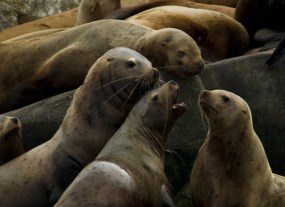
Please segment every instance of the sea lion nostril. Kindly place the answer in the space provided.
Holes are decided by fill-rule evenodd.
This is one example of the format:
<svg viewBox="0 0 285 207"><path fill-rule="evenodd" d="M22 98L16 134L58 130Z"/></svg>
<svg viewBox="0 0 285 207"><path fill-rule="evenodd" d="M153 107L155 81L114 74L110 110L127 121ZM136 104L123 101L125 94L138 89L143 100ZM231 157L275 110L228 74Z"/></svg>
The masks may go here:
<svg viewBox="0 0 285 207"><path fill-rule="evenodd" d="M175 81L171 80L168 82L175 85L177 85L177 83Z"/></svg>
<svg viewBox="0 0 285 207"><path fill-rule="evenodd" d="M18 123L18 119L16 117L12 117L11 120L12 122L13 120L13 123L17 124Z"/></svg>
<svg viewBox="0 0 285 207"><path fill-rule="evenodd" d="M154 78L158 78L159 76L159 71L158 70L154 68L154 75L153 73Z"/></svg>

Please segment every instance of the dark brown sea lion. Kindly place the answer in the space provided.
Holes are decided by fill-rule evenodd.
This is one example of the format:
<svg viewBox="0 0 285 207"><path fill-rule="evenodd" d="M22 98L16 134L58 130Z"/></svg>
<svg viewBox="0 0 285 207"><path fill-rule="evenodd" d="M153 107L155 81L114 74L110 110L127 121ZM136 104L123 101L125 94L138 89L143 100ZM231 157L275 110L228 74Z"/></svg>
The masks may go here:
<svg viewBox="0 0 285 207"><path fill-rule="evenodd" d="M250 207L254 206L263 207L285 207L285 178L272 173L267 157L262 144L255 132L253 126L250 108L246 102L240 97L230 92L222 90L214 90L212 91L205 91L201 93L199 100L200 107L205 115L209 126L208 134L204 143L199 152L193 167L191 177L190 190L194 207L223 206L237 206Z"/></svg>
<svg viewBox="0 0 285 207"><path fill-rule="evenodd" d="M188 0L156 0L158 1L153 1L146 3L130 7L126 7L118 9L105 16L104 19L125 19L136 14L152 8L171 5L174 6L182 6L191 8L204 9L220 12L233 18L235 12L234 8L224 6L216 5L203 4L192 2Z"/></svg>
<svg viewBox="0 0 285 207"><path fill-rule="evenodd" d="M27 207L52 206L58 199L62 193L82 169L96 157L106 143L120 126L133 106L143 94L147 90L154 86L158 80L159 76L158 72L147 59L138 53L128 48L116 48L109 51L97 60L88 73L83 84L76 90L73 100L59 129L50 140L20 156L0 167L0 194L5 196L0 196L0 206Z"/></svg>
<svg viewBox="0 0 285 207"><path fill-rule="evenodd" d="M285 26L283 21L285 18L285 1L281 0L240 0L236 6L235 15L235 19L242 23L249 32L251 38L253 37L254 33L258 30L262 28L268 28L279 31L285 31Z"/></svg>
<svg viewBox="0 0 285 207"><path fill-rule="evenodd" d="M170 27L179 29L185 32L194 39L200 48L204 60L215 61L227 58L241 55L248 50L249 40L248 34L245 28L237 21L219 12L211 11L203 9L196 9L177 6L163 6L147 10L130 17L127 21L149 27L155 29Z"/></svg>
<svg viewBox="0 0 285 207"><path fill-rule="evenodd" d="M177 98L179 87L175 82L170 81L158 89L152 91L141 99L132 110L121 127L108 142L94 161L87 166L76 178L73 183L69 186L55 206L70 206L68 207L83 206L89 207L93 206L142 207L154 207L167 205L168 206L175 206L167 192L168 181L164 172L164 157L165 143L169 132L176 119L183 114L186 109L185 104L177 104ZM109 197L111 192L112 198Z"/></svg>
<svg viewBox="0 0 285 207"><path fill-rule="evenodd" d="M0 56L4 57L0 62L0 113L14 109L42 99L52 95L76 88L82 83L91 65L102 55L107 51L115 47L128 47L139 52L149 59L155 67L161 70L167 70L174 75L183 78L189 78L198 73L203 69L204 63L198 47L193 39L183 31L171 28L156 30L121 20L102 20L67 29L55 29L32 33L0 43Z"/></svg>
<svg viewBox="0 0 285 207"><path fill-rule="evenodd" d="M24 153L25 152L22 144L21 137L21 124L18 118L4 115L0 115L0 165L1 165L7 162Z"/></svg>
<svg viewBox="0 0 285 207"><path fill-rule="evenodd" d="M236 7L236 6L239 1L240 0L192 0L193 2L197 2L205 4L211 4L220 5L232 7Z"/></svg>

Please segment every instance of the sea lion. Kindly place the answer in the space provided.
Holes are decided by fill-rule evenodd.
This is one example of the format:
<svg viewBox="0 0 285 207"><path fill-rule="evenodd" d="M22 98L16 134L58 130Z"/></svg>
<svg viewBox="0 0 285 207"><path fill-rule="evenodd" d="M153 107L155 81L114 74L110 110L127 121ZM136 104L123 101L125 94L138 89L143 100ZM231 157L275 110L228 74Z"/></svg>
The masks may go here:
<svg viewBox="0 0 285 207"><path fill-rule="evenodd" d="M11 39L18 36L33 32L50 29L59 28L73 27L75 24L78 11L78 8L76 8L57 14L53 15L43 18L26 23L22 24L9 28L6 29L0 33L0 42L7 41L5 40Z"/></svg>
<svg viewBox="0 0 285 207"><path fill-rule="evenodd" d="M189 78L198 73L203 69L204 63L198 47L193 39L183 31L172 28L168 28L156 30L121 20L101 20L68 29L52 29L28 34L0 43L0 56L5 58L0 61L0 113L24 106L52 95L58 94L76 88L82 83L87 72L93 63L108 50L117 47L128 47L142 54L150 60L154 66L161 70L167 70L174 75L183 78Z"/></svg>
<svg viewBox="0 0 285 207"><path fill-rule="evenodd" d="M188 0L155 0L157 1L152 1L147 3L141 4L134 6L129 7L125 7L115 10L103 18L106 19L125 19L136 14L146 10L149 9L161 6L170 6L168 5L177 6L182 6L192 8L205 9L220 12L233 18L234 18L235 9L230 7L223 6L217 5L203 4L192 2Z"/></svg>
<svg viewBox="0 0 285 207"><path fill-rule="evenodd" d="M0 115L0 165L2 165L7 162L24 153L25 152L21 141L21 124L18 118L4 115Z"/></svg>
<svg viewBox="0 0 285 207"><path fill-rule="evenodd" d="M154 86L158 80L159 76L158 70L154 69L151 63L144 57L138 53L128 48L116 48L107 52L97 60L88 73L82 85L76 90L73 100L59 129L50 140L7 163L0 168L0 194L6 196L1 196L0 201L0 206L26 207L51 206L56 202L66 188L83 168L95 158L107 142L124 121L127 115L133 106L143 94L147 90Z"/></svg>
<svg viewBox="0 0 285 207"><path fill-rule="evenodd" d="M80 25L86 23L87 23L98 20L102 18L110 13L115 10L120 8L121 6L121 0L81 0L78 10L77 18L76 21L76 25Z"/></svg>
<svg viewBox="0 0 285 207"><path fill-rule="evenodd" d="M142 25L155 29L159 29L167 27L171 27L179 29L185 32L194 39L200 48L204 60L215 61L227 58L241 55L248 49L249 39L246 29L238 22L232 18L218 12L201 9L196 9L177 6L163 6L147 10L137 14L127 19L128 22L136 23Z"/></svg>
<svg viewBox="0 0 285 207"><path fill-rule="evenodd" d="M232 7L236 7L236 6L239 1L240 0L193 0L191 1L205 4L211 4L220 5Z"/></svg>
<svg viewBox="0 0 285 207"><path fill-rule="evenodd" d="M169 204L166 206L174 206L167 192L168 181L164 172L164 157L165 143L169 132L176 119L186 111L185 103L177 104L177 98L179 87L175 82L171 81L159 88L150 92L139 101L133 108L123 124L120 128L108 142L94 161L87 166L76 178L73 183L69 186L55 206L67 206L71 207L80 206L92 206L143 207L147 206L151 207L164 206L164 204ZM110 199L110 193L112 193L112 199Z"/></svg>
<svg viewBox="0 0 285 207"><path fill-rule="evenodd" d="M285 26L282 20L285 20L285 12L284 14L285 6L285 1L281 0L240 0L236 6L235 15L235 19L243 24L250 34L250 38L252 38L255 32L262 28L267 28L279 31L285 31Z"/></svg>
<svg viewBox="0 0 285 207"><path fill-rule="evenodd" d="M199 152L192 169L190 187L191 196L194 207L217 206L237 206L250 207L254 206L265 207L281 207L285 206L285 178L272 173L267 157L261 142L255 132L253 126L250 108L246 102L240 97L228 91L220 90L215 90L211 91L203 91L200 96L199 100L199 104L207 120L209 127L208 134L204 143Z"/></svg>

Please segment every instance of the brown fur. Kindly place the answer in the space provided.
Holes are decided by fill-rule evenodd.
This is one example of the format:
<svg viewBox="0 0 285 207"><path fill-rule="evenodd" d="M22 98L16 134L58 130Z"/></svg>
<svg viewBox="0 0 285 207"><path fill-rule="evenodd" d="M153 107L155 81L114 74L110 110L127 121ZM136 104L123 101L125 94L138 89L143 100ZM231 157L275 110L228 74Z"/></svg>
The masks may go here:
<svg viewBox="0 0 285 207"><path fill-rule="evenodd" d="M108 19L108 18L117 19L125 19L136 14L146 10L149 9L161 6L166 6L170 5L175 6L182 6L191 8L204 9L221 12L222 13L233 18L234 16L234 8L224 6L216 5L203 4L192 2L188 0L155 0L157 1L152 1L147 3L134 6L130 7L127 7L116 10L103 18Z"/></svg>
<svg viewBox="0 0 285 207"><path fill-rule="evenodd" d="M76 8L65 12L40 19L23 24L12 27L5 30L0 33L0 42L1 42L26 34L33 32L51 29L57 28L61 28L72 27L75 25L78 8Z"/></svg>
<svg viewBox="0 0 285 207"><path fill-rule="evenodd" d="M254 131L250 109L246 102L238 96L227 91L219 90L212 91L205 91L201 93L199 100L200 106L207 119L209 126L208 134L204 143L196 159L192 169L190 189L193 205L193 207L224 206L237 206L250 207L254 206L263 207L285 207L285 178L272 173L264 149L260 140Z"/></svg>
<svg viewBox="0 0 285 207"><path fill-rule="evenodd" d="M83 170L62 196L55 206L67 206L72 207L83 206L88 207L95 206L140 207L147 207L167 206L175 207L167 191L168 182L164 170L164 157L165 143L169 132L176 119L184 112L186 108L183 104L176 104L176 99L179 87L173 82L169 82L160 88L152 91L140 100L130 113L122 126L109 141L94 161ZM112 198L109 197L111 192Z"/></svg>
<svg viewBox="0 0 285 207"><path fill-rule="evenodd" d="M189 78L198 73L203 69L204 65L199 49L194 40L182 31L171 28L159 30L155 30L125 21L117 20L102 20L67 29L58 29L48 30L32 33L0 43L0 56L5 58L0 60L0 113L6 111L11 110L59 93L73 89L81 85L91 65L101 56L110 49L117 47L128 47L137 51L144 55L152 62L154 66L162 70L168 70L170 73L183 78Z"/></svg>
<svg viewBox="0 0 285 207"><path fill-rule="evenodd" d="M201 9L196 9L177 6L165 6L161 7L158 7L144 11L127 19L127 21L149 27L155 29L159 29L167 27L171 27L179 29L185 32L195 40L201 50L203 59L210 61L215 61L227 58L241 55L248 49L249 39L247 31L240 23L229 17L218 12Z"/></svg>
<svg viewBox="0 0 285 207"><path fill-rule="evenodd" d="M16 157L17 157L25 152L22 144L21 135L21 124L19 120L15 117L11 117L3 115L0 115L0 165L2 165L7 162L8 162Z"/></svg>
<svg viewBox="0 0 285 207"><path fill-rule="evenodd" d="M211 4L220 5L232 7L236 7L236 6L239 1L240 0L192 0L190 1L206 4Z"/></svg>
<svg viewBox="0 0 285 207"><path fill-rule="evenodd" d="M76 90L73 100L59 129L50 140L11 161L0 168L0 194L6 196L1 196L0 201L0 206L27 206L31 207L46 206L52 206L58 199L62 193L82 169L96 157L106 143L120 126L135 103L138 101L145 91L153 87L158 80L159 76L158 72L147 59L138 53L128 48L116 48L109 51L97 60L88 73L83 84Z"/></svg>

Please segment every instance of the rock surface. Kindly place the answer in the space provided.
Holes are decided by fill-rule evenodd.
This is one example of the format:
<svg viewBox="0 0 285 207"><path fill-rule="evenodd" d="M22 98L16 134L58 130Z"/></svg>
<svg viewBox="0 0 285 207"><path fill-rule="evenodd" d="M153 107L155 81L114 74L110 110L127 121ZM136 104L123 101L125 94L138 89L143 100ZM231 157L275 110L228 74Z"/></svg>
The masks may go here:
<svg viewBox="0 0 285 207"><path fill-rule="evenodd" d="M23 1L15 0L1 0L0 5L0 32L6 28L31 21L37 19L41 18L62 12L78 6L79 4L77 0L21 0Z"/></svg>

